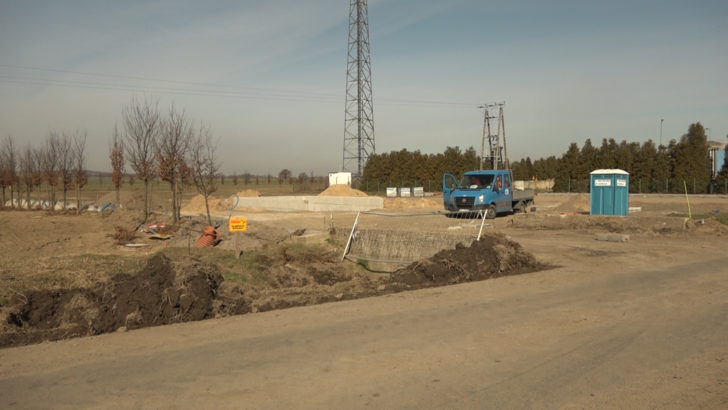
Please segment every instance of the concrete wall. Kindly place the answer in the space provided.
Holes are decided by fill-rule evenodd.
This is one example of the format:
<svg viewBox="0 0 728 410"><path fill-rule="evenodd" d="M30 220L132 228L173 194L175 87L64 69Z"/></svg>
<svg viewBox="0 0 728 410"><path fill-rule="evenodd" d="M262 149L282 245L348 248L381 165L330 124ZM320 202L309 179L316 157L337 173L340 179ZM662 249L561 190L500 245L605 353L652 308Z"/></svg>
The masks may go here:
<svg viewBox="0 0 728 410"><path fill-rule="evenodd" d="M383 198L379 197L341 197L319 196L277 196L273 197L237 197L234 208L260 208L277 211L349 211L356 212L383 208Z"/></svg>
<svg viewBox="0 0 728 410"><path fill-rule="evenodd" d="M458 242L469 246L475 238L472 234L463 234L403 231L385 230L358 230L353 239L348 256L352 260L360 259L365 260L369 268L377 271L392 272L413 262L430 257L444 249L454 249Z"/></svg>

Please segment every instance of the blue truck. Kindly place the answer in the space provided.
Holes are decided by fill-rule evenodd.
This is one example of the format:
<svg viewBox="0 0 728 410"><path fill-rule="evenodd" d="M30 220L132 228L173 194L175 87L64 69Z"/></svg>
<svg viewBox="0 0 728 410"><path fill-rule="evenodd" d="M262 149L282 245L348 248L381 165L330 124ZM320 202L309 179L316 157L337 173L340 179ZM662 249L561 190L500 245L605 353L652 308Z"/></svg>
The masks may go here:
<svg viewBox="0 0 728 410"><path fill-rule="evenodd" d="M527 212L534 202L534 190L514 190L513 181L510 170L478 170L465 172L462 178L458 180L454 175L447 173L443 174L443 197L445 209L452 212L466 212L473 213L483 211L486 218L491 219L495 218L498 213Z"/></svg>

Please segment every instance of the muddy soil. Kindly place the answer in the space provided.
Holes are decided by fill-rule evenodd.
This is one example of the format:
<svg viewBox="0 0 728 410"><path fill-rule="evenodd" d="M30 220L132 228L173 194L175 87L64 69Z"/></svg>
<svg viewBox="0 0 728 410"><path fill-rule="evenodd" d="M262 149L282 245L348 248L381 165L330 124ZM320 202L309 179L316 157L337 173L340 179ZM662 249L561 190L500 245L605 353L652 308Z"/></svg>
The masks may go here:
<svg viewBox="0 0 728 410"><path fill-rule="evenodd" d="M548 266L537 261L534 256L527 252L517 243L507 239L504 235L494 234L484 237L479 241L475 241L469 246L458 244L454 250L444 250L425 260L416 262L394 273L391 279L395 287L417 287L450 285L464 282L488 279L531 272L548 268Z"/></svg>
<svg viewBox="0 0 728 410"><path fill-rule="evenodd" d="M415 263L392 274L368 274L350 270L336 261L334 254L323 252L291 252L283 245L275 257L262 253L251 256L256 270L267 279L262 283L250 286L225 282L218 266L189 258L174 262L162 254L153 255L141 271L133 275L125 273L115 275L108 281L91 288L37 290L16 298L7 317L6 331L0 334L0 347L29 344L44 341L99 334L181 322L336 301L492 278L535 271L547 267L503 235L493 234L467 246L460 244L454 250L443 250L432 257Z"/></svg>
<svg viewBox="0 0 728 410"><path fill-rule="evenodd" d="M164 255L159 254L150 258L143 269L135 275L119 274L112 277L109 281L92 288L36 290L20 296L15 300L20 303L18 307L11 310L7 318L8 324L14 327L0 335L0 346L11 346L81 336L101 334L115 331L203 319L214 316L212 312L213 301L223 278L215 265L200 263L193 260L175 264Z"/></svg>

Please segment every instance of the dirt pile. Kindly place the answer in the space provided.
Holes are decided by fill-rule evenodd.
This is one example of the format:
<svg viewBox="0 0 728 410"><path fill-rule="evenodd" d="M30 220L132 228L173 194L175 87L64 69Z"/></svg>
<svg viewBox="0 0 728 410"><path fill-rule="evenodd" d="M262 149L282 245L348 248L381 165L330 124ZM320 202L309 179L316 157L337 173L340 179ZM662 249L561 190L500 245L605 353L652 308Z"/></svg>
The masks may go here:
<svg viewBox="0 0 728 410"><path fill-rule="evenodd" d="M43 340L54 340L77 336L102 334L122 329L133 329L150 326L205 319L212 316L213 301L223 278L215 265L199 263L193 260L175 264L161 253L149 259L145 268L135 275L117 274L107 282L90 289L70 289L33 291L24 296L24 302L8 315L8 324L14 327L0 336L0 346L7 346L32 343Z"/></svg>
<svg viewBox="0 0 728 410"><path fill-rule="evenodd" d="M231 197L222 199L212 196L208 197L208 204L211 211L221 211L230 210L234 204L234 199ZM182 212L206 212L206 208L204 196L199 194L192 198L181 208Z"/></svg>
<svg viewBox="0 0 728 410"><path fill-rule="evenodd" d="M392 282L394 286L403 288L438 286L474 281L532 272L547 268L547 266L538 262L533 255L527 252L517 243L507 239L504 235L496 234L483 237L480 241L474 241L469 247L459 243L455 249L441 251L426 260L416 262L392 274Z"/></svg>
<svg viewBox="0 0 728 410"><path fill-rule="evenodd" d="M237 194L238 197L259 197L262 195L259 191L251 189L247 189L243 191L239 191Z"/></svg>
<svg viewBox="0 0 728 410"><path fill-rule="evenodd" d="M360 298L536 271L545 267L516 243L499 234L485 237L469 246L459 245L454 249L441 251L428 259L422 260L392 274L374 273L340 262L339 249L326 242L316 245L305 245L292 237L256 250L246 251L237 259L219 260L220 265L185 256L174 262L161 253L148 258L146 265L135 274L121 273L89 287L27 291L5 309L5 324L0 325L0 347L20 345L159 325ZM222 270L230 280L224 281Z"/></svg>
<svg viewBox="0 0 728 410"><path fill-rule="evenodd" d="M359 190L354 189L346 185L340 184L332 185L318 195L321 196L326 196L349 197L365 197L369 195Z"/></svg>
<svg viewBox="0 0 728 410"><path fill-rule="evenodd" d="M567 200L556 207L556 211L563 212L590 212L590 198L589 194L574 194L569 196Z"/></svg>

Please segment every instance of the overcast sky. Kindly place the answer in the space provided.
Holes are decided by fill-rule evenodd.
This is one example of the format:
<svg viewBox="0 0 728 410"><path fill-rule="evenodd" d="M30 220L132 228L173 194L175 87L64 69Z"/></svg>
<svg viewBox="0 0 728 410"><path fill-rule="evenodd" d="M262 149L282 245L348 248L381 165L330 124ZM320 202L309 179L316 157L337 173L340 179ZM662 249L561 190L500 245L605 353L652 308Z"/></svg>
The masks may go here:
<svg viewBox="0 0 728 410"><path fill-rule="evenodd" d="M640 142L659 139L660 119L664 117L663 142L684 134L691 122L701 121L715 140L728 135L728 1L621 1L369 0L376 149L380 153L404 148L429 153L442 152L446 146L480 147L483 117L478 104L505 100L505 123L510 160L561 155L572 141L581 145L589 137L596 146L605 138ZM88 131L88 169L109 170L108 141L123 108L135 95L156 98L164 110L172 104L185 109L190 119L207 124L220 139L219 154L226 172L278 173L283 168L320 175L341 168L343 144L345 80L349 0L186 1L16 1L0 0L0 135L13 135L20 146L43 143L50 130L72 132L78 129Z"/></svg>

